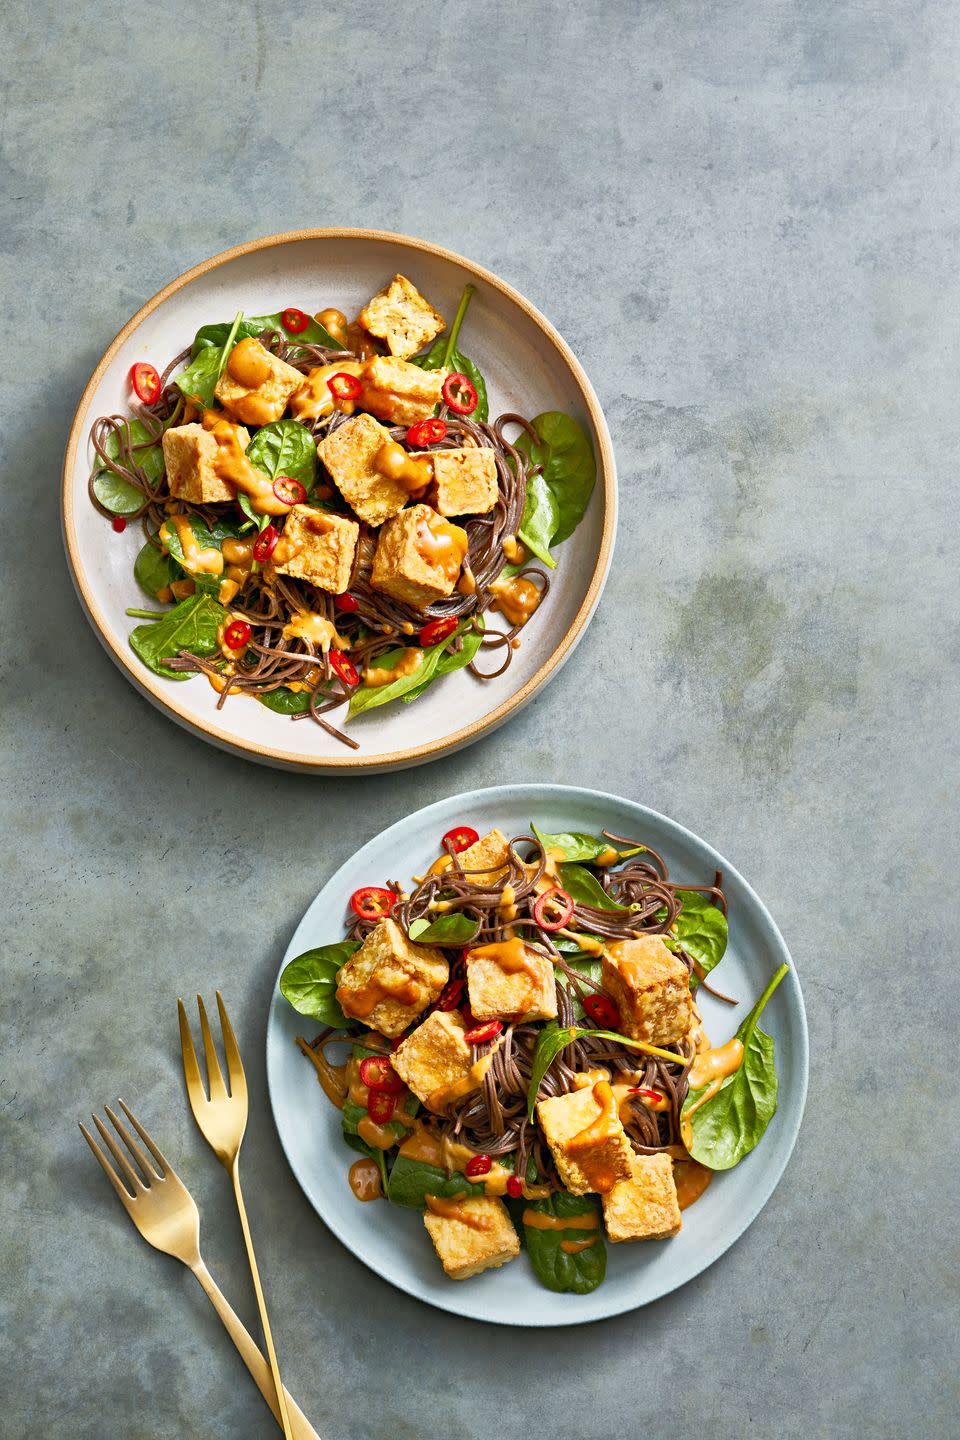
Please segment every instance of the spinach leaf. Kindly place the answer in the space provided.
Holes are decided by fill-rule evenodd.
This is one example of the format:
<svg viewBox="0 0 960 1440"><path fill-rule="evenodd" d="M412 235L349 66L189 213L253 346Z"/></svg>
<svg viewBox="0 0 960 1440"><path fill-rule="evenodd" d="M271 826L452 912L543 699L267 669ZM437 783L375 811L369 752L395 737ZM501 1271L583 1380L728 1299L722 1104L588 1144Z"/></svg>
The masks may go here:
<svg viewBox="0 0 960 1440"><path fill-rule="evenodd" d="M575 1196L563 1190L531 1203L528 1209L563 1220L572 1220L587 1215L594 1215L596 1229L571 1228L543 1229L524 1224L526 1245L534 1271L545 1286L554 1292L582 1294L590 1293L604 1280L606 1268L606 1248L600 1221L600 1208L597 1198L591 1195ZM591 1240L589 1247L572 1254L561 1249L562 1241L575 1242Z"/></svg>
<svg viewBox="0 0 960 1440"><path fill-rule="evenodd" d="M598 908L617 911L623 911L629 908L614 901L603 889L596 877L589 871L578 864L570 863L563 863L558 867L562 886L577 904Z"/></svg>
<svg viewBox="0 0 960 1440"><path fill-rule="evenodd" d="M585 956L596 960L598 956L584 949L582 943L561 937L553 938L554 945L567 958L572 957L579 958ZM577 932L579 937L582 933L582 940L594 940L601 944L600 937L590 935L586 932Z"/></svg>
<svg viewBox="0 0 960 1440"><path fill-rule="evenodd" d="M759 1028L759 1016L789 968L785 963L775 974L758 1001L736 1032L744 1048L744 1056L740 1068L725 1079L715 1094L694 1110L696 1103L708 1087L689 1091L681 1113L689 1118L692 1134L689 1154L712 1170L727 1170L734 1166L758 1144L777 1108L777 1084L773 1039Z"/></svg>
<svg viewBox="0 0 960 1440"><path fill-rule="evenodd" d="M245 338L257 338L264 330L275 330L281 332L290 344L317 344L336 349L344 349L342 345L331 336L327 330L312 318L305 330L295 334L288 331L282 323L280 312L270 315L255 317L242 317L236 331L235 338L237 342ZM204 349L222 349L232 327L229 323L223 322L201 327L194 339L191 353L194 358Z"/></svg>
<svg viewBox="0 0 960 1440"><path fill-rule="evenodd" d="M337 943L313 948L292 959L283 970L280 980L280 991L295 1010L334 1028L349 1028L354 1022L347 1019L336 1000L337 973L347 960L359 947L359 942L348 940Z"/></svg>
<svg viewBox="0 0 960 1440"><path fill-rule="evenodd" d="M540 1033L534 1055L527 1095L527 1108L530 1121L534 1118L535 1106L541 1082L556 1056L581 1033L588 1034L592 1037L611 1040L642 1053L655 1055L666 1059L677 1060L682 1058L677 1053L606 1029L587 1027L581 1030L578 1026L559 1027L557 1021L550 1021Z"/></svg>
<svg viewBox="0 0 960 1440"><path fill-rule="evenodd" d="M342 1133L349 1144L354 1137L365 1145L357 1130L360 1123L368 1113L366 1107L355 1103L347 1098L342 1113ZM383 1128L392 1133L397 1143L410 1134L410 1127L398 1119L390 1119ZM409 1117L413 1117L419 1108L419 1102L411 1092L403 1100L403 1112ZM362 1046L353 1046L353 1058L363 1058L369 1055L383 1053L370 1050ZM367 1147L371 1151L380 1147Z"/></svg>
<svg viewBox="0 0 960 1440"><path fill-rule="evenodd" d="M215 595L219 593L222 575L192 572L187 566L179 533L174 525L168 524L165 531L165 543L169 554L181 569L193 579L197 589ZM224 539L237 537L237 527L233 523L218 519L211 530L199 516L191 514L185 517L200 547L221 550Z"/></svg>
<svg viewBox="0 0 960 1440"><path fill-rule="evenodd" d="M541 832L536 825L532 823L532 831L545 850L558 849L563 851L565 860L569 862L589 863L614 848L609 840L578 832L563 832L552 834ZM646 847L639 846L617 852L620 860L634 856L644 851Z"/></svg>
<svg viewBox="0 0 960 1440"><path fill-rule="evenodd" d="M674 938L698 964L704 973L711 971L721 960L727 946L728 932L727 920L722 911L711 903L710 899L696 891L678 890L677 895L683 900L683 907L675 923L676 929L672 934L664 937L667 944Z"/></svg>
<svg viewBox="0 0 960 1440"><path fill-rule="evenodd" d="M285 686L274 690L256 695L257 699L269 709L279 714L290 715L304 713L309 709L310 694L305 691L295 692Z"/></svg>
<svg viewBox="0 0 960 1440"><path fill-rule="evenodd" d="M232 348L239 338L243 323L243 312L238 312L232 324L222 326L223 333L216 344L211 341L198 346L200 331L194 342L191 362L175 379L175 383L186 398L198 401L205 407L210 407L213 402L215 388L224 370ZM221 327L206 327L220 331Z"/></svg>
<svg viewBox="0 0 960 1440"><path fill-rule="evenodd" d="M426 354L417 357L410 362L426 370L445 369L462 373L470 380L477 392L477 406L468 418L475 420L486 421L489 415L488 397L484 378L476 365L459 351L457 343L466 310L475 289L472 285L467 285L462 295L454 322L447 335L441 335Z"/></svg>
<svg viewBox="0 0 960 1440"><path fill-rule="evenodd" d="M257 431L246 450L247 459L272 479L283 475L302 482L309 495L316 482L318 459L315 443L309 431L295 419L283 419L264 425Z"/></svg>
<svg viewBox="0 0 960 1440"><path fill-rule="evenodd" d="M542 466L543 478L554 503L555 516L549 524L536 520L536 507L542 500L542 491L535 491L534 505L526 510L520 536L526 543L528 526L540 539L549 527L548 545L556 546L570 536L581 521L591 498L596 478L596 465L590 437L578 421L562 412L548 411L536 416L532 423L540 441L535 444L524 430L515 443L517 448L527 456L530 464Z"/></svg>
<svg viewBox="0 0 960 1440"><path fill-rule="evenodd" d="M559 521L559 508L545 477L540 472L527 477L524 515L518 534L523 543L544 563L551 568L556 568L556 563L550 552L550 545Z"/></svg>
<svg viewBox="0 0 960 1440"><path fill-rule="evenodd" d="M144 494L139 488L109 470L101 468L94 474L93 489L98 501L114 514L128 515L136 512L144 504ZM128 420L131 445L144 447L135 451L135 460L151 482L155 483L164 472L162 441L152 441L150 434L140 420ZM120 443L116 431L111 431L105 443L105 449L112 459L116 460L120 451Z"/></svg>
<svg viewBox="0 0 960 1440"><path fill-rule="evenodd" d="M454 652L444 652L431 678L419 684L401 697L403 702L408 704L417 698L439 677L465 667L474 659L482 643L484 635L484 625L482 616L474 616L474 629L467 629L463 635L463 644L461 650Z"/></svg>
<svg viewBox="0 0 960 1440"><path fill-rule="evenodd" d="M414 688L421 688L434 678L446 647L460 634L464 634L470 626L471 621L463 621L452 635L438 644L423 651L423 661L417 670L384 685L373 687L360 686L351 696L347 718L352 719L357 715L402 697ZM406 647L400 646L377 658L377 666L389 669L398 663Z"/></svg>
<svg viewBox="0 0 960 1440"><path fill-rule="evenodd" d="M575 956L565 956L566 963L586 978L599 985L602 974L602 963L597 957L579 953ZM573 995L574 1021L583 1019L586 1013L579 999Z"/></svg>
<svg viewBox="0 0 960 1440"><path fill-rule="evenodd" d="M184 680L192 678L191 673L172 670L164 664L164 660L175 656L181 649L205 657L219 651L217 631L227 620L227 610L210 595L199 590L165 614L162 619L136 627L130 635L131 646L148 668L167 679Z"/></svg>
<svg viewBox="0 0 960 1440"><path fill-rule="evenodd" d="M181 568L169 554L158 549L149 539L141 548L134 565L134 577L143 590L155 599L159 598L160 591L166 588L181 575Z"/></svg>
<svg viewBox="0 0 960 1440"><path fill-rule="evenodd" d="M428 922L425 917L418 918L411 923L408 934L410 940L421 944L456 945L466 945L475 938L480 928L480 921L459 912L452 912L440 916L432 922Z"/></svg>
<svg viewBox="0 0 960 1440"><path fill-rule="evenodd" d="M425 1209L427 1193L450 1199L461 1195L478 1196L486 1193L483 1184L473 1184L459 1171L448 1176L445 1170L408 1157L400 1153L392 1167L387 1194L392 1203L410 1208Z"/></svg>

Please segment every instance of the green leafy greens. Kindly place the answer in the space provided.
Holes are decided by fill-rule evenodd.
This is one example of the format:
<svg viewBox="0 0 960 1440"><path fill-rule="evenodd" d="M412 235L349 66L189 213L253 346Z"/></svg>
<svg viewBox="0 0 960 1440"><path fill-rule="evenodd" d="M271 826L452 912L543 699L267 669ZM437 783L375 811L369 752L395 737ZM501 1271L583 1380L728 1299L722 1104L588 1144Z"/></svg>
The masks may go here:
<svg viewBox="0 0 960 1440"><path fill-rule="evenodd" d="M296 420L288 418L266 424L257 431L247 448L246 455L253 465L273 479L281 475L300 481L310 495L315 485L318 465L316 445L309 431ZM252 516L259 522L260 517Z"/></svg>
<svg viewBox="0 0 960 1440"><path fill-rule="evenodd" d="M465 636L473 624L469 619L460 623L455 631L445 640L423 651L423 661L416 670L384 685L372 687L361 686L352 694L348 710L348 719L408 694L415 689L419 693L435 679L446 649L460 634ZM399 646L378 658L376 666L388 669L397 666L407 647Z"/></svg>
<svg viewBox="0 0 960 1440"><path fill-rule="evenodd" d="M144 504L144 494L137 486L109 470L101 468L93 476L93 491L98 501L113 514L126 516L137 512ZM135 451L135 460L151 483L155 484L163 474L164 464L161 440L153 440L150 433L139 419L127 420L130 445ZM104 446L107 454L115 461L120 452L120 441L115 430L110 431Z"/></svg>
<svg viewBox="0 0 960 1440"><path fill-rule="evenodd" d="M592 873L579 864L563 863L558 867L562 886L576 903L592 907L616 911L623 911L629 908L618 903L609 896Z"/></svg>
<svg viewBox="0 0 960 1440"><path fill-rule="evenodd" d="M561 1027L556 1020L549 1022L540 1032L534 1054L527 1094L527 1109L530 1120L534 1120L535 1106L541 1082L556 1057L581 1033L588 1034L593 1037L611 1040L646 1054L651 1054L670 1059L683 1059L677 1053L606 1029L587 1027L581 1031L577 1026Z"/></svg>
<svg viewBox="0 0 960 1440"><path fill-rule="evenodd" d="M199 338L204 332L199 332L194 342L191 362L175 379L175 383L185 397L199 402L205 407L212 406L216 386L224 370L232 348L239 338L243 322L243 312L238 312L231 326L206 327L210 330L224 330L217 343L210 342L198 345Z"/></svg>
<svg viewBox="0 0 960 1440"><path fill-rule="evenodd" d="M532 832L541 844L544 850L552 849L561 850L567 862L589 863L617 848L606 839L578 832L563 832L552 834L540 831L535 823L531 823ZM644 851L646 847L639 846L617 852L620 860L634 856Z"/></svg>
<svg viewBox="0 0 960 1440"><path fill-rule="evenodd" d="M688 1117L693 1137L689 1149L694 1159L713 1170L727 1170L734 1166L758 1144L777 1108L777 1085L773 1039L759 1028L759 1018L770 998L788 971L788 964L783 964L772 978L758 1001L735 1034L745 1049L740 1068L725 1078L715 1094L694 1109L708 1087L688 1091L681 1114Z"/></svg>
<svg viewBox="0 0 960 1440"><path fill-rule="evenodd" d="M596 1197L591 1195L575 1196L565 1191L559 1191L547 1197L533 1201L529 1208L536 1212L560 1219L574 1220L586 1215L594 1215L596 1229L579 1227L542 1229L524 1223L526 1247L535 1272L545 1286L554 1292L584 1294L592 1292L604 1280L606 1268L606 1248L600 1221L600 1208ZM586 1248L570 1254L562 1249L562 1242L576 1242L586 1240L593 1242Z"/></svg>
<svg viewBox="0 0 960 1440"><path fill-rule="evenodd" d="M338 943L313 948L292 959L283 970L280 980L280 992L298 1012L335 1028L348 1028L354 1023L346 1018L336 999L336 977L339 970L359 947L359 942L347 940Z"/></svg>
<svg viewBox="0 0 960 1440"><path fill-rule="evenodd" d="M445 1170L405 1156L401 1152L393 1163L386 1197L393 1203L409 1208L426 1209L426 1194L447 1198L456 1198L460 1196L482 1196L485 1192L484 1185L471 1183L462 1172L454 1172L448 1176Z"/></svg>
<svg viewBox="0 0 960 1440"><path fill-rule="evenodd" d="M416 699L440 676L451 673L470 664L475 657L483 641L484 635L483 617L479 615L474 617L474 628L466 630L462 635L462 645L460 649L452 652L445 649L433 673L428 679L421 682L402 696L403 703L408 704Z"/></svg>
<svg viewBox="0 0 960 1440"><path fill-rule="evenodd" d="M155 544L148 540L144 544L137 556L134 566L134 576L141 588L155 599L159 598L160 592L169 586L181 574L181 568L168 553L159 549Z"/></svg>
<svg viewBox="0 0 960 1440"><path fill-rule="evenodd" d="M726 949L728 936L728 925L723 911L713 904L709 898L695 891L677 890L677 894L684 904L675 924L676 928L671 935L663 936L668 945L675 940L697 963L705 975L721 961Z"/></svg>
<svg viewBox="0 0 960 1440"><path fill-rule="evenodd" d="M199 590L156 620L136 627L130 635L130 644L143 662L155 673L169 679L184 680L192 678L192 673L172 670L163 661L174 656L181 650L186 650L197 656L208 656L219 652L218 630L227 620L227 611L212 595Z"/></svg>
<svg viewBox="0 0 960 1440"><path fill-rule="evenodd" d="M515 442L516 448L526 455L530 466L541 466L541 473L528 477L524 516L519 532L520 539L548 566L555 567L551 549L571 535L583 517L591 497L596 477L596 464L590 438L579 422L562 412L548 411L535 417L532 424L539 438L535 443L525 430Z"/></svg>
<svg viewBox="0 0 960 1440"><path fill-rule="evenodd" d="M454 321L448 333L439 337L425 354L417 357L410 362L427 371L445 369L463 374L472 382L477 394L477 405L468 418L485 422L490 414L485 381L478 367L457 348L457 342L464 317L475 287L468 284L464 289Z"/></svg>
<svg viewBox="0 0 960 1440"><path fill-rule="evenodd" d="M408 932L410 940L425 944L452 945L466 945L475 938L480 928L480 921L461 913L454 912L442 915L431 922L422 917L412 921Z"/></svg>

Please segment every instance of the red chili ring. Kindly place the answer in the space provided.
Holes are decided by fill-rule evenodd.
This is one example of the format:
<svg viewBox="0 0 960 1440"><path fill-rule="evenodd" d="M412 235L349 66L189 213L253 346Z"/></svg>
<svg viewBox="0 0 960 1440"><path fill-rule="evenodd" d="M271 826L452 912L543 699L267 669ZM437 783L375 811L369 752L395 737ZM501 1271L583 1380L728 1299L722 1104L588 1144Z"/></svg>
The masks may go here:
<svg viewBox="0 0 960 1440"><path fill-rule="evenodd" d="M358 377L345 372L337 372L326 380L328 388L336 400L345 401L358 399L362 391L362 384Z"/></svg>
<svg viewBox="0 0 960 1440"><path fill-rule="evenodd" d="M357 916L365 920L379 920L390 914L396 902L396 893L384 887L369 886L359 888L350 897L349 906Z"/></svg>
<svg viewBox="0 0 960 1440"><path fill-rule="evenodd" d="M259 563L264 563L268 561L279 541L280 535L278 529L272 525L267 525L259 534L253 544L252 551L253 558Z"/></svg>
<svg viewBox="0 0 960 1440"><path fill-rule="evenodd" d="M367 1111L370 1118L375 1124L384 1125L390 1121L396 1108L397 1100L397 1095L390 1091L377 1087L370 1090L367 1105Z"/></svg>
<svg viewBox="0 0 960 1440"><path fill-rule="evenodd" d="M478 401L477 390L467 376L460 372L451 372L443 382L442 393L444 402L455 414L468 415L475 411Z"/></svg>
<svg viewBox="0 0 960 1440"><path fill-rule="evenodd" d="M301 310L296 308L288 308L281 313L281 322L283 326L289 333L298 334L307 329L310 323L309 316Z"/></svg>
<svg viewBox="0 0 960 1440"><path fill-rule="evenodd" d="M412 424L406 432L406 440L408 444L417 448L424 448L445 438L447 433L447 426L445 420L438 418L429 418Z"/></svg>
<svg viewBox="0 0 960 1440"><path fill-rule="evenodd" d="M160 398L161 390L161 383L159 373L153 365L141 362L133 365L129 373L130 382L137 396L144 404L153 405Z"/></svg>
<svg viewBox="0 0 960 1440"><path fill-rule="evenodd" d="M549 932L558 931L567 925L574 913L574 901L566 891L559 887L554 888L540 895L535 902L533 908L534 919L541 928ZM559 905L561 908L559 916L547 917L547 906L555 907Z"/></svg>
<svg viewBox="0 0 960 1440"><path fill-rule="evenodd" d="M292 477L280 475L273 480L273 490L276 498L286 505L293 506L304 503L307 497L307 491L303 483Z"/></svg>
<svg viewBox="0 0 960 1440"><path fill-rule="evenodd" d="M473 1029L467 1030L464 1034L464 1041L470 1045L478 1045L486 1043L500 1034L504 1028L502 1022L498 1020L493 1020L480 1025Z"/></svg>
<svg viewBox="0 0 960 1440"><path fill-rule="evenodd" d="M332 669L346 686L355 687L359 685L360 677L358 670L351 660L339 650L331 649L329 653L329 659Z"/></svg>
<svg viewBox="0 0 960 1440"><path fill-rule="evenodd" d="M450 980L444 988L437 1002L436 1008L443 1012L451 1012L458 1008L466 982L461 978Z"/></svg>
<svg viewBox="0 0 960 1440"><path fill-rule="evenodd" d="M358 610L359 606L359 602L355 596L348 591L335 597L335 604L338 609L345 612L354 612Z"/></svg>
<svg viewBox="0 0 960 1440"><path fill-rule="evenodd" d="M618 1008L610 998L604 995L595 993L585 996L583 1003L584 1011L598 1027L610 1029L617 1029L620 1024L620 1013Z"/></svg>
<svg viewBox="0 0 960 1440"><path fill-rule="evenodd" d="M523 1193L523 1182L516 1175L512 1175L507 1179L506 1188L508 1195L512 1198L520 1198Z"/></svg>
<svg viewBox="0 0 960 1440"><path fill-rule="evenodd" d="M361 1083L371 1089L380 1089L390 1093L400 1094L405 1087L387 1056L366 1056L360 1061L359 1072Z"/></svg>
<svg viewBox="0 0 960 1440"><path fill-rule="evenodd" d="M245 649L252 636L252 628L248 622L241 620L234 620L225 627L223 634L224 643L229 650L238 651Z"/></svg>
<svg viewBox="0 0 960 1440"><path fill-rule="evenodd" d="M479 1154L472 1157L466 1164L464 1168L464 1173L467 1178L474 1179L482 1177L488 1174L492 1168L492 1157L486 1154Z"/></svg>
<svg viewBox="0 0 960 1440"><path fill-rule="evenodd" d="M458 623L457 619L451 616L439 618L430 622L421 629L418 636L421 646L430 647L447 639L456 630Z"/></svg>
<svg viewBox="0 0 960 1440"><path fill-rule="evenodd" d="M452 828L442 836L442 845L444 849L452 848L457 854L469 848L479 840L478 832L470 827L466 826Z"/></svg>

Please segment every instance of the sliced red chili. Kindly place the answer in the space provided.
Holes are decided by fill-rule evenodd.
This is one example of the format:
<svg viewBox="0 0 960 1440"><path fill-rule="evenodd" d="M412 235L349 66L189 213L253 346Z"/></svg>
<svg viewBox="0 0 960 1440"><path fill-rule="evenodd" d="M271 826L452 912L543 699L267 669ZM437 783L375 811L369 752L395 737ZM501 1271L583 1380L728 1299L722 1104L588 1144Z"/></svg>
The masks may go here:
<svg viewBox="0 0 960 1440"><path fill-rule="evenodd" d="M471 414L477 406L478 400L477 390L467 376L460 372L452 372L443 382L442 390L443 400L452 411L458 414L467 415Z"/></svg>
<svg viewBox="0 0 960 1440"><path fill-rule="evenodd" d="M395 1094L403 1091L404 1085L388 1056L366 1056L360 1062L359 1073L362 1084L372 1089L376 1088Z"/></svg>
<svg viewBox="0 0 960 1440"><path fill-rule="evenodd" d="M506 1188L508 1195L512 1198L520 1198L523 1193L523 1182L516 1175L512 1175L507 1179Z"/></svg>
<svg viewBox="0 0 960 1440"><path fill-rule="evenodd" d="M662 1101L664 1097L659 1091L650 1088L642 1087L631 1087L629 1094L637 1094L644 1098L649 1099L656 1103Z"/></svg>
<svg viewBox="0 0 960 1440"><path fill-rule="evenodd" d="M287 308L281 314L281 322L284 328L290 333L297 334L306 330L310 322L307 314L298 308Z"/></svg>
<svg viewBox="0 0 960 1440"><path fill-rule="evenodd" d="M470 827L466 826L460 826L447 831L442 838L442 844L445 849L451 847L455 852L459 853L469 848L479 840L478 832Z"/></svg>
<svg viewBox="0 0 960 1440"><path fill-rule="evenodd" d="M336 400L344 401L357 399L362 391L362 386L358 377L345 372L337 372L327 379L327 386Z"/></svg>
<svg viewBox="0 0 960 1440"><path fill-rule="evenodd" d="M472 1157L466 1164L464 1168L464 1173L469 1180L479 1178L488 1174L492 1167L492 1157L486 1154L479 1154Z"/></svg>
<svg viewBox="0 0 960 1440"><path fill-rule="evenodd" d="M567 925L574 913L574 901L566 891L557 886L537 897L533 907L533 913L537 924L546 931L558 931Z"/></svg>
<svg viewBox="0 0 960 1440"><path fill-rule="evenodd" d="M608 996L594 993L585 997L583 1004L584 1011L599 1028L616 1029L620 1023L620 1012L615 1003Z"/></svg>
<svg viewBox="0 0 960 1440"><path fill-rule="evenodd" d="M127 521L125 517L118 515L114 515L112 519L112 528L117 533L123 533L125 530L127 525Z"/></svg>
<svg viewBox="0 0 960 1440"><path fill-rule="evenodd" d="M438 418L429 418L412 424L406 432L406 440L408 445L418 448L424 448L445 438L447 431L447 426L445 420Z"/></svg>
<svg viewBox="0 0 960 1440"><path fill-rule="evenodd" d="M351 895L349 903L354 913L364 920L379 920L390 914L396 902L396 893L383 887L368 886L358 889Z"/></svg>
<svg viewBox="0 0 960 1440"><path fill-rule="evenodd" d="M379 1087L370 1089L367 1106L368 1115L375 1124L383 1125L389 1122L393 1115L397 1104L397 1094Z"/></svg>
<svg viewBox="0 0 960 1440"><path fill-rule="evenodd" d="M160 398L161 390L161 383L159 374L154 366L146 363L136 363L131 368L129 376L131 384L137 397L145 404L152 405Z"/></svg>
<svg viewBox="0 0 960 1440"><path fill-rule="evenodd" d="M253 558L260 563L264 563L270 558L280 538L279 530L274 525L267 525L259 534L253 544L252 550Z"/></svg>
<svg viewBox="0 0 960 1440"><path fill-rule="evenodd" d="M346 686L355 687L359 684L360 676L356 667L350 659L339 650L331 649L329 653L329 659L332 669Z"/></svg>
<svg viewBox="0 0 960 1440"><path fill-rule="evenodd" d="M503 1024L498 1020L493 1020L466 1031L463 1038L468 1045L481 1045L497 1037L503 1030Z"/></svg>
<svg viewBox="0 0 960 1440"><path fill-rule="evenodd" d="M273 483L273 491L278 500L287 505L292 506L303 504L307 497L306 487L298 480L292 477L284 476L277 476Z"/></svg>
<svg viewBox="0 0 960 1440"><path fill-rule="evenodd" d="M458 1008L466 982L461 978L449 981L441 993L437 1003L437 1009L446 1012L450 1012Z"/></svg>
<svg viewBox="0 0 960 1440"><path fill-rule="evenodd" d="M453 616L440 618L430 622L421 629L418 637L421 645L428 647L435 645L448 638L457 629L458 620Z"/></svg>
<svg viewBox="0 0 960 1440"><path fill-rule="evenodd" d="M335 596L335 604L338 609L344 612L356 612L359 606L359 601L355 596L348 592Z"/></svg>
<svg viewBox="0 0 960 1440"><path fill-rule="evenodd" d="M248 622L240 620L234 620L226 626L223 633L224 643L228 649L236 651L242 650L248 645L252 635L252 629Z"/></svg>

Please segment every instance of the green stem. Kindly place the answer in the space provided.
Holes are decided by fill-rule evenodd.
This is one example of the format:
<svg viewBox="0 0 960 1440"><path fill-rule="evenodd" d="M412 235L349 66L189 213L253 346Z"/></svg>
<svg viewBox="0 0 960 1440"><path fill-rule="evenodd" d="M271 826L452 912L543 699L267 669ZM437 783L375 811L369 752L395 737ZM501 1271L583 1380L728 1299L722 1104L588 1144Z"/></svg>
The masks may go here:
<svg viewBox="0 0 960 1440"><path fill-rule="evenodd" d="M221 352L217 374L219 379L222 374L229 356L231 352L236 335L242 321L244 312L238 310Z"/></svg>
<svg viewBox="0 0 960 1440"><path fill-rule="evenodd" d="M475 287L469 283L464 289L452 327L449 334L443 354L441 368L448 368L470 300L475 292Z"/></svg>
<svg viewBox="0 0 960 1440"><path fill-rule="evenodd" d="M153 620L162 618L169 612L163 611L152 611L143 609L129 608L125 612L129 617L138 618L151 619Z"/></svg>
<svg viewBox="0 0 960 1440"><path fill-rule="evenodd" d="M745 1050L752 1034L766 1005L789 969L788 963L784 962L772 978L748 1017L738 1031Z"/></svg>

